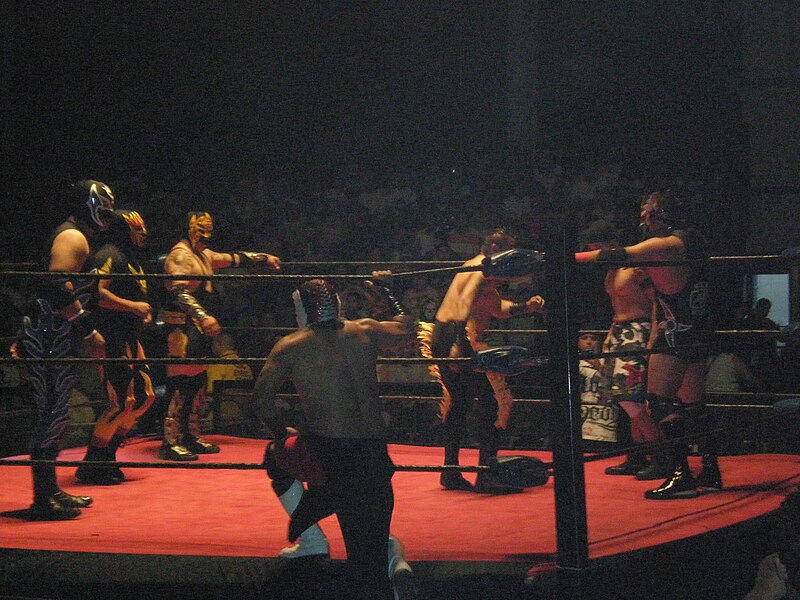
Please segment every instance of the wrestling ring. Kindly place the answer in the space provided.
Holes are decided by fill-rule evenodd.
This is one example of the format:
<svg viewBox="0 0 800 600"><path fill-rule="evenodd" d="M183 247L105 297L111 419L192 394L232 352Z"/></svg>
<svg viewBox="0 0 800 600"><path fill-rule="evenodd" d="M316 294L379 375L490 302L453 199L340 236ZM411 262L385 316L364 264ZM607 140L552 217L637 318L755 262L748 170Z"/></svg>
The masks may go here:
<svg viewBox="0 0 800 600"><path fill-rule="evenodd" d="M521 455L539 461L544 481L520 494L494 497L441 489L432 473L455 469L470 474L491 468L477 465L477 450L462 451L464 466L443 466L434 428L437 384L421 375L428 364L448 362L411 356L379 358L382 392L390 435L390 453L399 470L394 479L396 502L392 529L402 541L415 579L401 598L492 598L689 597L686 591L716 587L705 578L725 577L764 554L764 524L786 495L800 486L800 459L792 445L797 427L797 394L740 393L708 396L708 407L731 416L716 433L758 432L745 438L772 440L719 458L725 481L723 490L691 499L652 503L641 498L652 482L603 475L604 469L631 449L612 444L589 451L582 434L583 417L577 382L577 324L574 317L574 266L557 238L545 250L546 260L536 261L548 307L547 328L491 330L506 345L537 340L519 374L509 444L500 455ZM0 543L3 562L0 591L22 597L71 598L99 597L124 598L155 592L174 598L257 596L348 597L337 585L337 570L345 555L335 518L321 523L331 541L332 562L321 574L319 565L290 565L273 557L285 544L287 518L271 492L261 462L265 441L253 419L247 383L219 381L205 435L223 449L192 464L157 460L160 440L144 432L127 439L116 465L131 470L123 486L76 486L73 468L83 464L84 447L64 448L57 462L60 484L70 490L87 490L95 499L93 506L72 522L30 522L23 517L30 495L29 461L21 455L0 458ZM295 281L315 277L362 281L370 276L339 273L290 273L209 276L226 284ZM154 356L144 360L153 367L177 362L227 366L248 365L256 371L264 356L173 360ZM790 256L712 257L710 264L777 265L796 276L796 260ZM676 584L672 573L659 573L659 566L688 561L701 563ZM58 361L92 365L97 359L0 359L0 364L24 368L26 362ZM796 334L792 331L717 331L716 335L768 337ZM459 267L449 266L396 273L397 277L459 271ZM16 270L0 274L9 278L49 277L54 274ZM330 263L334 269L373 268L375 263ZM430 426L428 434L404 431L403 421ZM284 263L284 269L302 271L320 263ZM279 336L292 328L262 327L257 331ZM294 393L281 394L290 411L297 411ZM0 411L0 418L11 419L23 410ZM626 593L615 596L623 579ZM155 281L167 276L146 274ZM649 580L631 574L646 572Z"/></svg>

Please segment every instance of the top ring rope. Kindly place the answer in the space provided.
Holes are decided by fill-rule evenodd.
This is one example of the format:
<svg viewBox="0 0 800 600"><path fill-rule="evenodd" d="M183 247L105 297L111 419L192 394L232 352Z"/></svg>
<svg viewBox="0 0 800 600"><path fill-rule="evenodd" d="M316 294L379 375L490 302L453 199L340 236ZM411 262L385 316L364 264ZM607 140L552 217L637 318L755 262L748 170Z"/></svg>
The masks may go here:
<svg viewBox="0 0 800 600"><path fill-rule="evenodd" d="M466 272L483 271L485 275L499 279L508 279L527 276L540 269L546 261L545 253L533 250L513 249L484 258L481 264L472 266L454 265L435 268L397 272L392 273L390 277L406 277L427 274L450 272ZM184 280L248 280L271 279L321 278L336 279L366 279L372 276L368 274L309 274L305 273L289 274L228 274L218 273L211 275L185 275L154 273L135 274L127 273L110 273L106 274L94 273L23 271L0 271L0 276L33 278L64 277L74 277L104 279L118 278ZM574 263L579 266L600 264L605 267L618 265L631 266L678 266L697 263L716 262L726 262L777 263L782 265L800 260L800 252L786 252L780 255L714 256L703 259L689 259L669 261L604 261L600 263ZM369 265L434 264L443 264L436 261L429 263L418 261L323 262L310 263L285 263L300 265L306 264L353 265L365 266Z"/></svg>

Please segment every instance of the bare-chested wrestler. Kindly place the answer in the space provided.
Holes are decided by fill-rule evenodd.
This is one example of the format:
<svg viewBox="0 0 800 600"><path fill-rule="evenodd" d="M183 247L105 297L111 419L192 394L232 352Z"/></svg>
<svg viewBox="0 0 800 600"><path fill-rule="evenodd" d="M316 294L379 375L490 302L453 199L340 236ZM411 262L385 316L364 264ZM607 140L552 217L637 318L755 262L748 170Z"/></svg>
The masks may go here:
<svg viewBox="0 0 800 600"><path fill-rule="evenodd" d="M200 437L200 420L205 411L207 375L207 365L187 364L171 364L167 366L166 391L169 402L163 428L163 442L159 456L165 460L188 461L197 460L199 454L219 453L219 447ZM211 338L221 334L221 326L213 314L214 288L211 280L177 280L168 281L166 285L171 300L164 310L164 320L170 327L167 339L169 358L199 358L211 356ZM240 266L253 262L263 263L273 270L280 270L280 258L266 253L240 251L220 253L210 249L214 225L210 213L194 211L188 214L187 235L170 250L165 262L165 273L173 275L213 275L214 269Z"/></svg>
<svg viewBox="0 0 800 600"><path fill-rule="evenodd" d="M712 417L703 403L703 390L710 336L712 332L709 307L709 284L704 261L684 265L644 267L656 290L658 331L653 349L666 351L649 355L647 397L651 417L657 421L668 439L682 438L687 430L704 431L712 427ZM680 196L672 191L652 193L641 208L641 225L648 238L632 246L576 253L576 262L607 261L664 261L704 259L708 256L706 239L687 221L687 208ZM723 486L718 466L716 440L708 436L703 442L702 470L697 478L692 475L688 462L688 445L681 442L670 449L673 474L658 487L645 493L647 499L664 499L696 497L699 489L718 490Z"/></svg>
<svg viewBox="0 0 800 600"><path fill-rule="evenodd" d="M105 358L105 340L95 328L90 313L85 307L92 301L97 287L95 279L66 276L41 280L36 299L28 309L24 322L24 337L17 345L18 352L25 357L38 358L74 357L82 354L94 358ZM62 201L68 218L53 232L45 246L43 261L46 271L78 273L91 270L90 240L108 227L114 206L114 194L108 186L98 181L83 180L69 187ZM59 444L69 422L68 402L75 378L71 364L41 364L32 366L30 371L37 418L30 444L31 460L56 460L60 449ZM32 466L34 500L28 516L34 520L60 520L76 518L81 513L80 509L90 505L93 498L68 494L59 488L54 465Z"/></svg>
<svg viewBox="0 0 800 600"><path fill-rule="evenodd" d="M497 282L488 278L480 271L459 272L455 275L436 314L430 341L430 353L432 357L469 357L475 352L489 348L484 333L492 319L519 317L544 310L544 300L539 296L533 296L525 302L517 303L502 299L497 289ZM473 398L477 398L479 403L479 465L486 465L490 459L497 456L501 432L507 427L510 418L513 400L504 375L493 373L480 374L469 367L455 368L442 366L438 368L443 393L440 414L445 436L444 464L457 466L462 442L466 432L467 413ZM479 473L474 487L459 472L447 471L441 474L440 484L447 490L472 490L482 493L507 493L523 490L495 482L487 472ZM464 266L480 266L484 258L516 247L516 239L505 230L495 230L485 238L479 254L465 262Z"/></svg>
<svg viewBox="0 0 800 600"><path fill-rule="evenodd" d="M651 327L655 317L655 291L646 270L640 267L620 267L609 269L605 277L604 286L612 304L613 318L601 351L610 352L646 349L651 346ZM647 381L647 357L644 353L605 358L602 371L601 398L605 401L616 403L624 410L629 419L631 442L636 445L659 441L662 437L658 426L647 411L646 401ZM652 454L653 460L648 464L645 451L632 450L622 464L607 468L605 472L610 475L634 475L640 480L663 479L672 472L662 452Z"/></svg>
<svg viewBox="0 0 800 600"><path fill-rule="evenodd" d="M314 496L328 508L302 526L298 544L280 552L284 559L328 554L328 542L318 525L306 526L329 514L336 514L342 531L349 563L357 579L353 597L376 598L393 598L389 577L390 559L397 540L389 538L394 501L392 482L394 466L388 454L376 370L379 349L403 344L414 338L415 329L412 317L400 315L387 322L372 319L343 320L340 315L340 302L332 283L316 278L301 285L293 294L299 329L279 340L271 351L255 385L255 398L264 411L263 416L274 437L266 452L265 463L274 491L288 513L299 519L298 504ZM305 421L300 434L286 426L276 402L276 394L286 381L292 381L298 394ZM287 455L301 443L315 457L313 475L301 476L288 466ZM308 491L297 477L308 481Z"/></svg>

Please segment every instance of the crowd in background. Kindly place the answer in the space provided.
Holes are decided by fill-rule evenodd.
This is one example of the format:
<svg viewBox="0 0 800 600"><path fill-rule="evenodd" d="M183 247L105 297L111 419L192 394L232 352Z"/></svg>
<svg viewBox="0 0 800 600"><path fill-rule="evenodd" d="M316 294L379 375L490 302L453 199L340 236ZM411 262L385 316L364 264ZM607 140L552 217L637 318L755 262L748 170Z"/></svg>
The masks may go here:
<svg viewBox="0 0 800 600"><path fill-rule="evenodd" d="M188 210L207 210L215 216L215 250L263 250L281 257L284 263L324 263L285 266L284 273L367 273L382 264L397 261L433 261L449 264L474 256L486 231L501 225L518 235L520 247L540 249L541 228L548 217L564 214L574 221L578 250L611 234L622 243L631 243L638 235L638 209L651 184L612 162L565 166L551 157L540 156L522 166L491 156L467 164L442 157L423 166L344 169L326 176L286 177L255 175L232 182L210 175L208 183L193 188L150 180L145 174L107 181L116 192L118 207L139 210L149 229L148 250L152 272L161 272L156 260L184 235ZM294 312L288 296L295 281L280 279L247 283L219 282L221 324L229 329L240 356L265 356L279 333L267 333L262 328L294 326ZM2 228L0 243L5 263L35 262L41 245L61 215L56 203L48 204L49 188L40 181L11 188L11 202L19 201L20 210L9 212L10 226ZM435 273L395 279L398 295L413 316L430 322L453 274ZM798 383L772 340L767 340L768 349L737 347L736 351L770 391L780 391ZM584 293L578 303L579 324L586 328L606 328L610 312L602 286L602 275L583 273L580 285ZM381 316L381 305L362 283L339 282L346 317ZM20 316L26 285L24 280L1 281L3 336L10 336ZM529 281L506 286L502 292L514 301L543 291L535 275ZM731 313L719 321L723 327L759 328ZM521 323L503 324L508 328L543 328L545 317L538 316ZM690 175L674 183L696 195L702 186ZM425 264L399 267L397 271L429 267ZM794 357L793 348L787 348L786 358Z"/></svg>

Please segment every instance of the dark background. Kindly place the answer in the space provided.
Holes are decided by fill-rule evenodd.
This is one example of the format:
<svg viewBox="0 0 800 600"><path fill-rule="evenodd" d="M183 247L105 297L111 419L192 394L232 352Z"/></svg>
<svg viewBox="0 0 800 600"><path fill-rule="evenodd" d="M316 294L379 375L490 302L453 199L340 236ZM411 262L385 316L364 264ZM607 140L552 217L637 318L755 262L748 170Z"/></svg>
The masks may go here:
<svg viewBox="0 0 800 600"><path fill-rule="evenodd" d="M217 202L239 180L257 175L302 197L368 170L379 177L406 168L441 168L473 175L480 169L510 168L525 193L526 175L544 156L569 172L610 161L646 188L679 177L703 191L709 214L714 216L714 239L723 241L747 229L747 143L736 84L741 73L739 18L716 2L522 2L531 34L529 106L532 118L522 137L508 136L510 97L508 24L511 2L457 2L150 2L78 2L13 2L4 4L3 168L12 222L23 225L24 237L4 235L4 258L25 257L51 186L89 176L110 183L122 201L138 205L157 191L199 205Z"/></svg>

